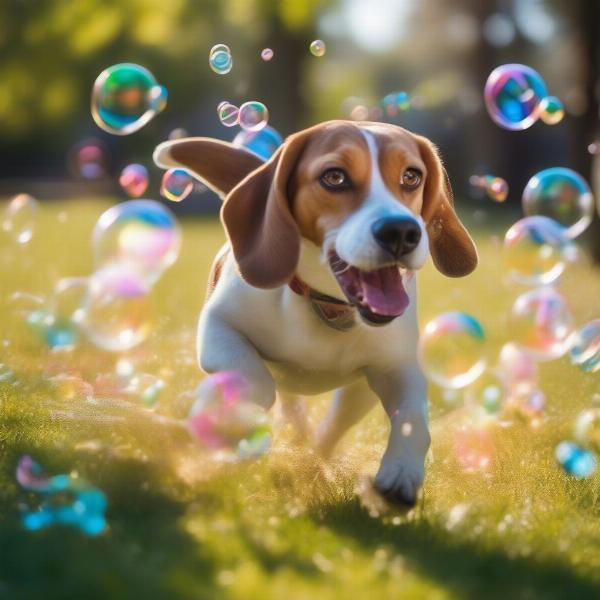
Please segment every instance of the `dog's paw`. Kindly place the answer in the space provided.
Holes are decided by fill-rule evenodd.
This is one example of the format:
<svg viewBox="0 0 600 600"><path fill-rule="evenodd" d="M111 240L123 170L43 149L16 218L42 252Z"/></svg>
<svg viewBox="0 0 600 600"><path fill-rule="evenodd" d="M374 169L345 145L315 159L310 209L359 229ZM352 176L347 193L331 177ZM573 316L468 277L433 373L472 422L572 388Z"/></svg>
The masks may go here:
<svg viewBox="0 0 600 600"><path fill-rule="evenodd" d="M387 501L394 505L408 508L412 508L416 503L419 491L423 483L424 477L424 470L423 466L414 465L400 459L396 459L382 464L374 480L374 487Z"/></svg>

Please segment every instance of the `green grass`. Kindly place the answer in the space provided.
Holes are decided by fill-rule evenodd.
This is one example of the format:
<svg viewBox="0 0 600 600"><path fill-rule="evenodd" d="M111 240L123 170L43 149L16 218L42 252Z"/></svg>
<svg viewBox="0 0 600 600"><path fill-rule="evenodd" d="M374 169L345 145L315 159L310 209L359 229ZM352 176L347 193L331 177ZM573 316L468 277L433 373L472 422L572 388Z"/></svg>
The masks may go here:
<svg viewBox="0 0 600 600"><path fill-rule="evenodd" d="M486 472L465 473L457 462L452 441L462 416L444 409L437 390L432 389L433 443L422 503L409 514L371 517L353 490L375 469L386 438L386 423L379 409L345 438L333 463L325 465L290 443L289 427L278 424L271 453L249 464L218 466L200 452L173 419L186 411L181 393L194 388L201 377L194 360L194 331L211 259L224 238L216 221L185 221L181 257L155 288L157 319L150 340L130 354L139 369L162 376L168 385L156 412L103 397L92 403L50 385L48 375L69 371L88 381L114 368L116 357L83 344L71 353L51 353L15 318L9 298L15 290L47 294L60 276L89 274L92 266L89 238L93 223L108 202L49 205L43 209L34 239L23 249L4 237L0 238L0 359L18 373L18 387L0 386L0 598L84 599L161 598L309 599L356 598L600 598L600 475L579 482L562 473L552 457L556 443L570 436L574 417L600 389L599 375L583 375L564 359L542 365L542 386L548 398L547 420L537 431L520 424L509 428L492 427L493 462ZM98 538L85 537L75 530L59 527L33 533L22 529L17 506L29 498L14 481L15 463L24 452L30 454L53 474L74 471L104 490L109 500L107 532ZM429 266L420 278L420 320L450 309L465 310L480 319L487 331L492 357L509 335L505 316L521 288L503 283L497 237L504 225L479 230L481 267L465 280L445 280ZM597 316L600 276L584 259L570 269L559 286L570 302L578 324ZM324 411L325 398L310 400L314 420ZM59 222L58 212L66 211L67 221Z"/></svg>

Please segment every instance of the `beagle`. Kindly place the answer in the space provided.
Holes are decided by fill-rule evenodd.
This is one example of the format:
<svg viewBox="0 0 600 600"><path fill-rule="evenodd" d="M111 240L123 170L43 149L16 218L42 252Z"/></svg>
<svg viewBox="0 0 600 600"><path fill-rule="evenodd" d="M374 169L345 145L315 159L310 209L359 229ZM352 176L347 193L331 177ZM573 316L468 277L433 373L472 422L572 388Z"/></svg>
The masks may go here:
<svg viewBox="0 0 600 600"><path fill-rule="evenodd" d="M389 502L413 506L424 477L424 459L429 446L427 388L417 360L416 274L431 253L435 266L447 276L456 277L471 273L478 261L475 245L456 215L448 179L432 142L395 125L365 122L329 121L291 135L266 163L245 149L214 139L192 138L161 143L155 150L154 161L162 168L183 167L224 198L221 215L228 239L213 265L208 297L200 317L198 331L198 361L207 373L237 369L250 381L250 399L267 409L274 404L276 392L304 435L308 432L299 412L298 397L336 389L332 407L316 433L316 443L323 456L329 455L340 437L380 400L391 422L390 437L373 485Z"/></svg>

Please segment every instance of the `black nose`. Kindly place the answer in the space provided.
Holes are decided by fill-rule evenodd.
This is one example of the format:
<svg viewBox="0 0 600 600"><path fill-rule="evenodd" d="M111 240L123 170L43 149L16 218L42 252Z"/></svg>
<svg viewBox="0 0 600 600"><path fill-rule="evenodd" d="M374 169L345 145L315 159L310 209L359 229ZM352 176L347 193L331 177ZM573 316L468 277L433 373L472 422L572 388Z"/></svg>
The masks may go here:
<svg viewBox="0 0 600 600"><path fill-rule="evenodd" d="M421 238L421 229L418 223L415 219L408 217L386 217L374 222L372 226L372 233L378 245L388 252L395 258L399 258L413 251L418 245Z"/></svg>

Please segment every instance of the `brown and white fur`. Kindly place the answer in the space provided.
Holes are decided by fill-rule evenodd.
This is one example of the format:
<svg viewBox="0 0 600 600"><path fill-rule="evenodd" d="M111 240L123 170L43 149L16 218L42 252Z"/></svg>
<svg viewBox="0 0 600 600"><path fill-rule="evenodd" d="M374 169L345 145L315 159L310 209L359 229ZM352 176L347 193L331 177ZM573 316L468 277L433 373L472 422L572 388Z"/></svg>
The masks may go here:
<svg viewBox="0 0 600 600"><path fill-rule="evenodd" d="M413 506L424 477L424 459L429 446L427 388L417 360L416 282L412 274L423 266L430 253L438 270L452 278L470 273L478 262L473 242L455 214L446 174L434 146L426 139L393 125L365 122L330 121L291 135L266 163L245 150L217 140L196 137L159 144L153 158L159 167L184 167L224 198L221 217L229 239L217 262L210 294L200 316L198 332L198 361L206 373L237 369L251 382L251 400L270 409L277 393L289 410L295 408L297 395L312 395L336 389L331 410L315 436L320 452L327 456L342 436L380 400L391 421L391 434L375 480L375 488L390 501ZM401 270L408 306L394 314L395 299L380 299L375 308L362 303L362 291L350 296L333 271L340 263L355 274L355 283L391 268ZM295 275L314 290L355 306L356 325L346 331L335 330L317 317L306 298L286 285ZM413 236L410 252L385 249L374 237L374 222L382 220L417 222L420 234ZM333 189L326 186L345 178L352 184Z"/></svg>

